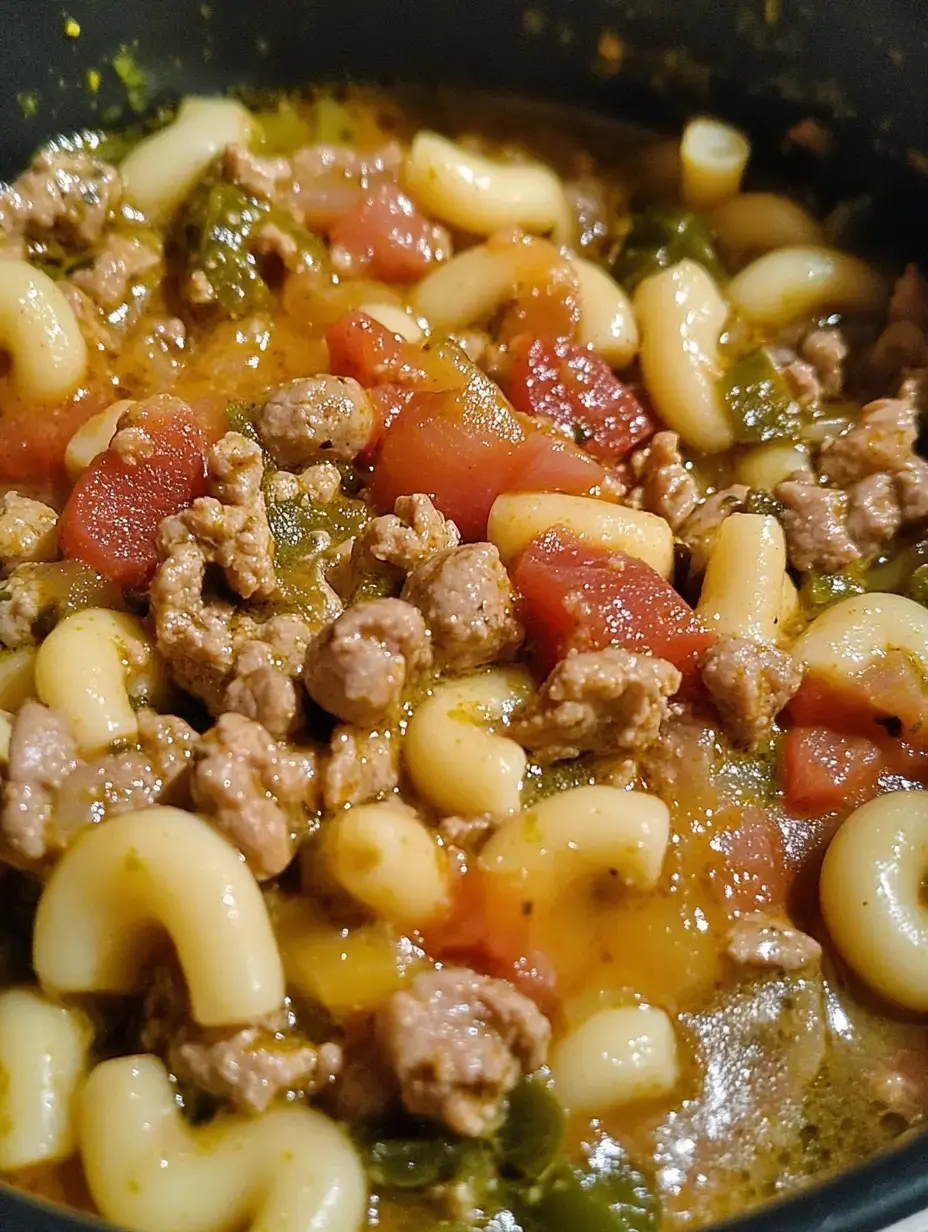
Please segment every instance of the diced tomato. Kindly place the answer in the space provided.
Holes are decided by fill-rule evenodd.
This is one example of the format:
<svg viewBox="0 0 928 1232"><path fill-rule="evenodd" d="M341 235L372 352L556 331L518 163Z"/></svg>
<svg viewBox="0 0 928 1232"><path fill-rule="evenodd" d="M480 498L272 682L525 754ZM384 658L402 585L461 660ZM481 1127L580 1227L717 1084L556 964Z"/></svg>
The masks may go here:
<svg viewBox="0 0 928 1232"><path fill-rule="evenodd" d="M340 250L347 260L348 272L386 282L417 280L450 254L449 238L445 229L422 215L412 200L394 184L388 183L379 186L358 205L339 218L330 231L332 250Z"/></svg>
<svg viewBox="0 0 928 1232"><path fill-rule="evenodd" d="M618 463L633 449L647 441L657 429L657 424L640 397L614 375L605 360L586 347L563 342L521 339L512 345L512 363L507 384L507 392L516 408L526 414L543 416L572 433L587 451L603 461Z"/></svg>
<svg viewBox="0 0 928 1232"><path fill-rule="evenodd" d="M15 484L41 485L44 481L54 486L62 482L65 476L64 457L68 442L79 427L106 405L106 398L82 388L71 399L53 406L40 406L5 399L0 425L0 480Z"/></svg>
<svg viewBox="0 0 928 1232"><path fill-rule="evenodd" d="M326 332L330 369L333 374L353 378L366 388L388 382L408 383L420 374L415 362L422 348L412 348L400 338L363 312L353 312L335 322Z"/></svg>
<svg viewBox="0 0 928 1232"><path fill-rule="evenodd" d="M928 694L922 673L903 651L890 650L856 676L833 680L807 673L799 690L787 707L787 720L801 726L825 726L837 731L865 735L878 741L886 734L921 747L928 745Z"/></svg>
<svg viewBox="0 0 928 1232"><path fill-rule="evenodd" d="M511 575L522 600L522 612L531 641L546 671L571 650L599 650L611 645L650 652L673 663L683 674L686 687L696 682L699 655L715 640L682 597L650 566L631 556L584 545L568 531L557 527L534 539L516 560Z"/></svg>
<svg viewBox="0 0 928 1232"><path fill-rule="evenodd" d="M372 388L369 392L370 399L374 412L374 422L368 442L358 456L358 464L372 466L379 452L384 435L401 413L416 395L416 390L393 384L384 384Z"/></svg>
<svg viewBox="0 0 928 1232"><path fill-rule="evenodd" d="M788 881L782 834L775 820L766 809L753 806L730 811L721 821L731 821L730 825L721 824L713 835L710 845L715 857L710 861L709 880L724 903L733 909L748 911L782 903L786 898Z"/></svg>
<svg viewBox="0 0 928 1232"><path fill-rule="evenodd" d="M792 808L807 814L822 813L861 803L875 794L879 776L883 768L883 757L879 745L866 737L835 732L823 727L793 727L787 732L783 742L780 767L780 778L787 804Z"/></svg>
<svg viewBox="0 0 928 1232"><path fill-rule="evenodd" d="M176 398L165 397L151 400L138 410L136 422L155 443L152 454L129 461L111 448L103 452L89 466L74 487L62 513L59 526L63 555L82 561L108 579L124 586L140 586L149 579L156 565L156 532L161 519L186 507L206 490L206 458L207 436L193 410Z"/></svg>

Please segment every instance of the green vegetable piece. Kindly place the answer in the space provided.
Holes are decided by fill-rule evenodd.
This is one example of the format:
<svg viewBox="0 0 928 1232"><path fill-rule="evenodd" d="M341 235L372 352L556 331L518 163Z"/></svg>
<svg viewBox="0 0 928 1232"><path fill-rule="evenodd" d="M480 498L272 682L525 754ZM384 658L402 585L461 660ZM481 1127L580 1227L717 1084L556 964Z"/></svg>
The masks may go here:
<svg viewBox="0 0 928 1232"><path fill-rule="evenodd" d="M24 119L31 119L35 117L38 111L39 102L37 93L31 91L25 92L26 91L17 93L17 102Z"/></svg>
<svg viewBox="0 0 928 1232"><path fill-rule="evenodd" d="M811 607L822 608L847 597L864 592L865 587L858 577L849 571L844 571L830 574L812 571L804 574L800 589L801 598Z"/></svg>
<svg viewBox="0 0 928 1232"><path fill-rule="evenodd" d="M421 1190L449 1180L457 1174L462 1162L462 1144L443 1138L398 1138L375 1141L368 1150L367 1167L372 1180L377 1184L389 1189L410 1190Z"/></svg>
<svg viewBox="0 0 928 1232"><path fill-rule="evenodd" d="M686 258L700 262L715 280L724 278L724 272L714 248L707 220L703 215L681 210L665 209L654 209L633 216L631 229L624 245L613 264L613 274L630 292L645 278Z"/></svg>
<svg viewBox="0 0 928 1232"><path fill-rule="evenodd" d="M291 98L283 97L273 109L259 110L256 115L257 148L264 154L271 156L290 156L298 149L311 143L314 139L313 128L306 115L306 108L300 108Z"/></svg>
<svg viewBox="0 0 928 1232"><path fill-rule="evenodd" d="M785 381L774 365L765 349L759 348L736 360L720 380L719 385L734 428L737 441L748 444L795 437L799 425L796 405L791 398Z"/></svg>
<svg viewBox="0 0 928 1232"><path fill-rule="evenodd" d="M928 564L921 564L912 572L907 588L907 595L916 602L928 608Z"/></svg>
<svg viewBox="0 0 928 1232"><path fill-rule="evenodd" d="M256 403L237 401L227 403L225 414L228 425L230 431L234 431L260 444L260 440L254 422L258 407Z"/></svg>
<svg viewBox="0 0 928 1232"><path fill-rule="evenodd" d="M269 298L268 288L260 273L257 262L248 246L253 228L266 214L267 206L246 195L241 189L228 183L207 179L200 184L189 200L180 221L180 234L188 277L198 270L207 276L215 297L215 305L226 318L238 319L265 306Z"/></svg>
<svg viewBox="0 0 928 1232"><path fill-rule="evenodd" d="M401 588L399 582L386 574L367 573L362 576L355 587L351 595L351 602L369 601L375 599L399 596Z"/></svg>
<svg viewBox="0 0 928 1232"><path fill-rule="evenodd" d="M527 1232L651 1232L655 1232L659 1224L659 1205L656 1197L643 1175L620 1158L613 1158L595 1170L575 1170L564 1167L539 1199L519 1212Z"/></svg>
<svg viewBox="0 0 928 1232"><path fill-rule="evenodd" d="M774 517L779 520L784 512L784 505L771 492L758 489L750 492L745 503L745 511L748 513Z"/></svg>
<svg viewBox="0 0 928 1232"><path fill-rule="evenodd" d="M313 138L316 143L335 145L353 145L356 140L355 124L348 109L330 95L324 94L315 99L313 107Z"/></svg>
<svg viewBox="0 0 928 1232"><path fill-rule="evenodd" d="M112 58L112 66L126 93L128 103L132 111L138 113L145 111L148 101L148 82L136 59L134 51L126 46L122 46Z"/></svg>
<svg viewBox="0 0 928 1232"><path fill-rule="evenodd" d="M580 758L556 763L544 764L531 761L527 764L524 776L521 801L524 808L528 808L537 802L558 792L581 786L593 785L596 781L594 764L588 758Z"/></svg>
<svg viewBox="0 0 928 1232"><path fill-rule="evenodd" d="M522 1176L531 1179L541 1177L554 1161L562 1147L566 1128L566 1119L563 1109L548 1088L541 1081L523 1080L514 1089L510 1097L508 1115L499 1132L499 1149L506 1164Z"/></svg>

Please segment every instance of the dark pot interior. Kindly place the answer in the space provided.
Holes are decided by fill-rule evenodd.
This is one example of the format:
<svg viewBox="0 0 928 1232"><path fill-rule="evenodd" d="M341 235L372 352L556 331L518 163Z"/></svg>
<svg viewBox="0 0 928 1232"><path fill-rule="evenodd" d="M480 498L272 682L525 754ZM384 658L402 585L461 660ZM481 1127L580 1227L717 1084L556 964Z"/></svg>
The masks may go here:
<svg viewBox="0 0 928 1232"><path fill-rule="evenodd" d="M12 175L41 141L56 131L130 121L133 103L148 110L184 94L223 91L238 85L273 87L346 77L480 85L538 96L661 127L694 110L709 110L736 121L753 135L761 162L777 169L787 128L808 115L826 122L835 140L829 161L793 159L784 169L793 179L817 179L827 197L873 196L876 224L909 257L928 252L924 223L928 192L928 29L916 0L846 0L834 5L800 0L543 0L473 0L455 7L437 0L396 0L387 7L354 0L264 0L258 8L233 0L174 0L162 4L125 0L73 0L65 12L58 0L4 0L0 20L0 177ZM875 1232L928 1205L928 1134L801 1196L725 1226L729 1232ZM1 1232L56 1232L101 1226L0 1190ZM122 48L144 76L144 87L128 92L112 64ZM605 61L598 52L604 35L621 40L621 59ZM68 37L66 17L79 25L79 37ZM100 74L96 91L87 87L90 70Z"/></svg>

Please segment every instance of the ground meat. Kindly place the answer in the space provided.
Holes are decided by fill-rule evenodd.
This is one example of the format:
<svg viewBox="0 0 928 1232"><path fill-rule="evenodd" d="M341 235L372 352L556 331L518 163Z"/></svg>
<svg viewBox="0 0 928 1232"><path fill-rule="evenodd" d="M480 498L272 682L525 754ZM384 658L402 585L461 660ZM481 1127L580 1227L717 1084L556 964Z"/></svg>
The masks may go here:
<svg viewBox="0 0 928 1232"><path fill-rule="evenodd" d="M245 856L256 877L263 880L280 874L293 857L292 833L304 826L306 813L315 811L319 799L315 754L310 750L292 750L277 742L259 723L238 714L222 714L214 727L201 739L191 781L191 791L195 804L209 815Z"/></svg>
<svg viewBox="0 0 928 1232"><path fill-rule="evenodd" d="M407 579L401 596L421 611L430 630L436 664L460 671L513 657L524 639L524 629L515 614L514 595L508 574L501 562L497 547L488 543L476 543L452 548L432 556L414 569Z"/></svg>
<svg viewBox="0 0 928 1232"><path fill-rule="evenodd" d="M25 233L32 235L54 232L66 240L84 247L92 246L100 240L109 217L118 204L122 194L122 183L117 169L89 151L64 151L49 147L40 152L29 170L19 177L11 188L0 200L0 228L11 234Z"/></svg>
<svg viewBox="0 0 928 1232"><path fill-rule="evenodd" d="M648 789L657 793L669 803L678 802L692 791L692 784L710 781L716 770L720 755L720 734L716 727L700 717L685 712L681 714L672 714L662 729L659 740L643 753L640 759L641 772Z"/></svg>
<svg viewBox="0 0 928 1232"><path fill-rule="evenodd" d="M922 368L928 365L928 339L921 328L909 321L890 321L866 355L866 370L873 382L874 388L884 388L894 378L898 379L906 371Z"/></svg>
<svg viewBox="0 0 928 1232"><path fill-rule="evenodd" d="M796 971L817 961L821 955L821 946L814 938L790 926L787 922L760 912L745 915L733 925L729 935L727 953L737 963L748 966L771 967L786 971Z"/></svg>
<svg viewBox="0 0 928 1232"><path fill-rule="evenodd" d="M900 528L902 519L893 479L887 474L873 474L852 485L848 490L848 502L846 520L847 531L864 557L875 555Z"/></svg>
<svg viewBox="0 0 928 1232"><path fill-rule="evenodd" d="M893 477L902 520L905 525L920 522L928 518L928 461L914 454L904 469Z"/></svg>
<svg viewBox="0 0 928 1232"><path fill-rule="evenodd" d="M333 1091L332 1110L337 1119L353 1124L364 1122L384 1122L385 1118L396 1111L399 1100L399 1091L396 1078L384 1057L374 1031L374 1021L371 1015L355 1016L344 1024L343 1062L341 1073Z"/></svg>
<svg viewBox="0 0 928 1232"><path fill-rule="evenodd" d="M438 836L459 874L466 873L469 866L496 828L496 823L488 813L476 816L468 817L452 816L442 819L437 830Z"/></svg>
<svg viewBox="0 0 928 1232"><path fill-rule="evenodd" d="M353 379L327 375L320 375L290 382L277 388L258 413L256 426L262 442L280 466L291 469L300 468L319 461L334 460L352 461L367 444L374 422L373 408L363 388Z"/></svg>
<svg viewBox="0 0 928 1232"><path fill-rule="evenodd" d="M844 379L843 364L848 354L848 345L841 331L835 328L822 328L812 330L802 342L801 349L802 358L814 366L820 387L820 394L826 398L836 398L842 393Z"/></svg>
<svg viewBox="0 0 928 1232"><path fill-rule="evenodd" d="M486 977L464 969L448 968L419 974L408 988L394 993L377 1009L375 1031L383 1052L399 1082L403 1102L410 1113L443 1122L454 1132L472 1137L489 1136L497 1127L502 1115L504 1098L523 1074L533 1071L546 1061L551 1026L532 1001L505 981Z"/></svg>
<svg viewBox="0 0 928 1232"><path fill-rule="evenodd" d="M272 201L282 185L291 179L293 173L290 161L283 157L264 158L251 153L246 146L234 144L225 148L223 155L223 170L229 179L254 197L267 201Z"/></svg>
<svg viewBox="0 0 928 1232"><path fill-rule="evenodd" d="M401 600L388 598L354 604L324 630L309 647L304 670L304 682L310 697L320 706L344 721L363 727L377 727L396 712L405 685L431 665L431 653L428 632L419 609Z"/></svg>
<svg viewBox="0 0 928 1232"><path fill-rule="evenodd" d="M770 738L773 720L799 688L802 677L802 665L789 654L774 647L737 637L724 637L706 651L702 666L702 679L733 741L739 745L752 749Z"/></svg>
<svg viewBox="0 0 928 1232"><path fill-rule="evenodd" d="M433 556L459 545L461 539L456 525L437 510L427 495L418 493L397 498L393 512L373 519L356 540L352 552L352 571L356 579L371 573L393 573L398 577L411 571Z"/></svg>
<svg viewBox="0 0 928 1232"><path fill-rule="evenodd" d="M693 513L699 502L699 490L695 480L683 463L679 450L679 435L665 430L656 434L647 448L639 451L632 457L632 469L638 485L630 495L629 504L663 517L675 532Z"/></svg>
<svg viewBox="0 0 928 1232"><path fill-rule="evenodd" d="M928 334L928 283L914 264L909 264L895 284L888 311L889 322L905 322L918 328L924 334Z"/></svg>
<svg viewBox="0 0 928 1232"><path fill-rule="evenodd" d="M802 408L810 407L819 401L822 393L822 387L818 372L814 364L799 358L791 351L788 356L777 352L775 361L787 383L789 391Z"/></svg>
<svg viewBox="0 0 928 1232"><path fill-rule="evenodd" d="M329 755L322 770L323 806L327 812L367 802L395 789L398 784L398 749L389 732L369 731L341 724L335 730L331 738Z"/></svg>
<svg viewBox="0 0 928 1232"><path fill-rule="evenodd" d="M664 660L614 647L598 651L570 654L555 667L535 697L513 717L507 734L545 761L568 759L584 753L637 752L654 743L669 712L669 699L681 685L680 671Z"/></svg>
<svg viewBox="0 0 928 1232"><path fill-rule="evenodd" d="M275 738L286 737L299 726L302 713L300 693L294 681L288 674L269 664L261 664L248 671L239 671L228 684L222 706L223 712L236 713L258 722Z"/></svg>
<svg viewBox="0 0 928 1232"><path fill-rule="evenodd" d="M10 570L23 563L48 561L56 558L58 549L56 512L49 506L13 491L5 493L0 501L0 564L6 570Z"/></svg>
<svg viewBox="0 0 928 1232"><path fill-rule="evenodd" d="M300 493L313 506L328 506L339 493L341 485L341 474L336 466L329 462L321 462L307 468L297 477Z"/></svg>
<svg viewBox="0 0 928 1232"><path fill-rule="evenodd" d="M862 554L846 528L847 497L844 491L817 486L806 473L798 472L777 486L775 494L784 506L782 519L791 565L801 571L837 572L859 558Z"/></svg>
<svg viewBox="0 0 928 1232"><path fill-rule="evenodd" d="M40 616L48 605L48 598L39 572L34 566L27 564L18 567L4 580L0 589L0 643L10 650L34 643L34 627Z"/></svg>
<svg viewBox="0 0 928 1232"><path fill-rule="evenodd" d="M52 816L57 790L77 765L76 746L68 723L64 716L30 699L20 708L12 727L0 825L4 841L16 852L32 860L41 859L46 850L46 830Z"/></svg>
<svg viewBox="0 0 928 1232"><path fill-rule="evenodd" d="M252 440L236 432L227 432L210 450L209 460L210 491L212 496L224 504L245 506L255 501L260 496L264 470L264 461L260 447Z"/></svg>
<svg viewBox="0 0 928 1232"><path fill-rule="evenodd" d="M917 435L917 417L914 405L908 397L877 400L864 407L856 424L846 432L823 446L819 462L820 473L828 481L843 487L877 473L894 473L904 468L911 457Z"/></svg>
<svg viewBox="0 0 928 1232"><path fill-rule="evenodd" d="M144 292L145 282L155 282L154 278L143 278L161 265L161 248L131 235L112 233L106 237L104 245L90 267L75 272L72 276L72 283L90 296L101 308L110 313L131 301L132 315L136 316L147 296Z"/></svg>
<svg viewBox="0 0 928 1232"><path fill-rule="evenodd" d="M724 521L733 513L743 511L749 492L748 486L737 484L721 490L707 497L685 521L679 531L679 536L691 551L690 569L693 574L701 574L705 569L712 551L718 531Z"/></svg>

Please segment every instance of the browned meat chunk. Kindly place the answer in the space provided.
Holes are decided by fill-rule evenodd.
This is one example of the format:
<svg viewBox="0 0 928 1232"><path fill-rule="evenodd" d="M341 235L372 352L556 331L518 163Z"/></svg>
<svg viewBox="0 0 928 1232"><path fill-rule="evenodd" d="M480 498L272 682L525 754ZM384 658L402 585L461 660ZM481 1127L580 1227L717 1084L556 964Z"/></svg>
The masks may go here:
<svg viewBox="0 0 928 1232"><path fill-rule="evenodd" d="M848 503L846 494L841 490L818 487L806 474L798 473L778 485L775 494L784 506L782 519L791 565L801 571L837 572L860 557L860 550L848 532L845 521Z"/></svg>
<svg viewBox="0 0 928 1232"><path fill-rule="evenodd" d="M431 557L414 569L407 579L401 596L421 611L430 630L436 664L460 671L513 657L524 639L524 631L515 614L513 593L508 574L501 562L497 548L489 543L477 543L452 548Z"/></svg>
<svg viewBox="0 0 928 1232"><path fill-rule="evenodd" d="M327 812L363 803L394 790L398 784L398 754L396 743L389 732L368 731L343 725L336 728L331 738L330 751L322 772L323 805Z"/></svg>
<svg viewBox="0 0 928 1232"><path fill-rule="evenodd" d="M263 880L277 875L291 863L294 847L290 836L304 827L307 813L315 811L318 794L315 755L311 750L293 750L275 741L261 725L239 714L222 714L214 727L201 740L190 786L194 801L243 853L256 877Z"/></svg>
<svg viewBox="0 0 928 1232"><path fill-rule="evenodd" d="M36 622L48 603L40 573L29 564L16 568L4 582L0 591L0 644L9 649L16 649L34 642L33 630Z"/></svg>
<svg viewBox="0 0 928 1232"><path fill-rule="evenodd" d="M244 672L238 663L236 674L228 684L223 703L223 711L241 715L258 722L275 738L285 737L299 725L301 714L300 694L292 677L271 664L261 663Z"/></svg>
<svg viewBox="0 0 928 1232"><path fill-rule="evenodd" d="M29 170L19 177L8 192L0 196L0 229L12 235L24 233L31 235L54 232L63 239L88 248L100 240L109 216L119 203L122 193L122 185L118 170L91 152L56 150L49 146L39 154Z"/></svg>
<svg viewBox="0 0 928 1232"><path fill-rule="evenodd" d="M107 236L103 247L90 267L76 271L72 276L72 283L90 296L93 301L109 314L124 305L132 309L131 316L136 317L147 296L148 285L155 281L153 273L161 264L160 248L135 236L112 233Z"/></svg>
<svg viewBox="0 0 928 1232"><path fill-rule="evenodd" d="M849 353L847 343L841 331L835 328L823 328L812 330L803 340L801 348L803 359L813 365L818 380L820 397L835 398L841 394L844 381L843 363Z"/></svg>
<svg viewBox="0 0 928 1232"><path fill-rule="evenodd" d="M893 476L903 524L907 525L928 519L928 460L913 455L905 468Z"/></svg>
<svg viewBox="0 0 928 1232"><path fill-rule="evenodd" d="M58 550L57 531L57 514L52 508L38 501L22 496L16 492L6 492L0 500L0 565L8 570L27 562L41 562L55 559Z"/></svg>
<svg viewBox="0 0 928 1232"><path fill-rule="evenodd" d="M801 407L809 407L818 402L822 394L822 386L818 371L813 363L798 357L796 351L789 347L767 347L767 353L786 381L790 393Z"/></svg>
<svg viewBox="0 0 928 1232"><path fill-rule="evenodd" d="M460 536L456 526L437 510L428 495L414 494L397 498L393 513L374 518L365 528L354 544L352 555L352 569L355 576L372 573L393 571L398 576L409 572L430 558L460 544Z"/></svg>
<svg viewBox="0 0 928 1232"><path fill-rule="evenodd" d="M821 946L814 938L794 928L787 922L757 911L745 916L736 922L730 931L727 952L736 963L748 966L777 968L784 971L796 971L817 961L821 955Z"/></svg>
<svg viewBox="0 0 928 1232"><path fill-rule="evenodd" d="M46 851L46 831L52 817L57 790L77 765L76 747L67 719L36 701L26 701L18 712L12 728L0 826L4 840L14 851L31 860L41 859Z"/></svg>
<svg viewBox="0 0 928 1232"><path fill-rule="evenodd" d="M281 187L292 177L292 168L289 159L282 157L261 157L250 152L246 146L235 144L226 148L223 155L223 168L227 177L254 197L272 202Z"/></svg>
<svg viewBox="0 0 928 1232"><path fill-rule="evenodd" d="M902 521L899 504L892 478L886 474L874 474L860 480L849 488L846 520L847 532L864 557L875 555L899 529Z"/></svg>
<svg viewBox="0 0 928 1232"><path fill-rule="evenodd" d="M669 711L669 699L682 683L680 673L673 665L661 659L629 652L617 647L599 651L570 654L555 667L535 697L511 720L509 735L546 761L574 758L584 752L632 752L642 750L657 741L660 728Z"/></svg>
<svg viewBox="0 0 928 1232"><path fill-rule="evenodd" d="M632 468L638 485L630 495L629 504L664 517L674 531L678 530L698 506L700 497L699 489L693 476L683 463L679 450L679 435L665 430L656 434L648 447L632 456Z"/></svg>
<svg viewBox="0 0 928 1232"><path fill-rule="evenodd" d="M640 759L642 776L649 790L657 793L668 803L678 803L692 793L692 784L711 782L721 756L720 733L716 726L697 716L684 712L678 715L674 713L662 729L659 740L643 753Z"/></svg>
<svg viewBox="0 0 928 1232"><path fill-rule="evenodd" d="M857 423L849 430L824 446L821 452L819 467L821 473L828 481L843 487L876 473L894 473L904 468L911 457L917 434L917 416L912 402L906 398L876 400L864 407Z"/></svg>
<svg viewBox="0 0 928 1232"><path fill-rule="evenodd" d="M305 687L311 698L320 706L344 721L362 727L375 727L396 713L405 685L431 665L431 654L428 633L421 614L415 606L398 599L381 599L353 605L327 627L310 646L304 670Z"/></svg>
<svg viewBox="0 0 928 1232"><path fill-rule="evenodd" d="M459 873L465 873L481 848L495 830L496 824L489 814L468 817L452 816L442 819L438 827L438 836L448 855Z"/></svg>
<svg viewBox="0 0 928 1232"><path fill-rule="evenodd" d="M465 969L448 968L419 974L408 988L395 993L385 1001L376 1014L376 1033L385 1056L397 1077L407 1111L442 1122L455 1132L472 1138L491 1134L500 1123L503 1099L523 1074L537 1069L546 1060L551 1026L532 1001L507 982L482 976Z"/></svg>
<svg viewBox="0 0 928 1232"><path fill-rule="evenodd" d="M255 442L236 432L227 432L211 449L209 459L210 494L224 505L246 506L256 501L260 495L264 471L262 450Z"/></svg>
<svg viewBox="0 0 928 1232"><path fill-rule="evenodd" d="M790 655L772 646L764 645L743 638L727 637L721 639L706 651L702 667L702 679L716 706L730 736L735 743L751 749L770 737L773 720L799 688L802 677L802 665Z"/></svg>
<svg viewBox="0 0 928 1232"><path fill-rule="evenodd" d="M262 442L280 466L291 469L302 468L319 461L334 460L353 461L369 440L373 424L373 411L365 390L353 379L327 375L321 375L289 382L281 386L272 394L258 414L256 426Z"/></svg>
<svg viewBox="0 0 928 1232"><path fill-rule="evenodd" d="M704 571L712 552L719 529L724 521L733 513L743 511L749 492L745 485L736 484L721 490L707 497L685 521L679 531L679 536L691 551L691 570L693 574L700 574Z"/></svg>
<svg viewBox="0 0 928 1232"><path fill-rule="evenodd" d="M928 284L916 265L910 263L895 284L888 311L888 317L891 322L905 322L916 327L924 334L928 334Z"/></svg>

